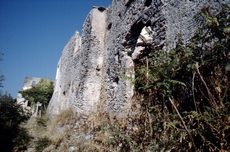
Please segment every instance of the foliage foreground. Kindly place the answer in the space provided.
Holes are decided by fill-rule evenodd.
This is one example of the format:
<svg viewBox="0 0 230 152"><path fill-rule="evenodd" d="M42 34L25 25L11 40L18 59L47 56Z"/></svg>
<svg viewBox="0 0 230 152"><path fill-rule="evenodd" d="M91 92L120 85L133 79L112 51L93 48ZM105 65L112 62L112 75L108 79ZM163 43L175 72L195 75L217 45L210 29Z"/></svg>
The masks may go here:
<svg viewBox="0 0 230 152"><path fill-rule="evenodd" d="M15 151L25 150L27 147L27 143L29 142L30 138L27 131L24 127L21 126L22 123L26 122L29 116L23 112L23 110L21 106L16 103L16 102L9 94L0 92L0 151L6 152Z"/></svg>

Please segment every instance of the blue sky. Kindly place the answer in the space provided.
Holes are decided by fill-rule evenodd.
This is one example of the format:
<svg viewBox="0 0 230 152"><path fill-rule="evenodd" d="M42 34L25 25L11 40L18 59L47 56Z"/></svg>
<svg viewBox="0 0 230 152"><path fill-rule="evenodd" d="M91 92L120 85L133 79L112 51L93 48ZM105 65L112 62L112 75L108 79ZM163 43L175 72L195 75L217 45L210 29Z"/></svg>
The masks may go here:
<svg viewBox="0 0 230 152"><path fill-rule="evenodd" d="M24 79L27 76L37 77L55 79L57 63L61 55L62 50L76 30L81 33L83 23L86 17L93 6L103 6L108 7L111 3L112 0L0 0L0 52L4 52L3 59L0 63L0 71L4 74L6 79L3 83L4 87L0 89L11 94L15 99L17 93L22 87Z"/></svg>

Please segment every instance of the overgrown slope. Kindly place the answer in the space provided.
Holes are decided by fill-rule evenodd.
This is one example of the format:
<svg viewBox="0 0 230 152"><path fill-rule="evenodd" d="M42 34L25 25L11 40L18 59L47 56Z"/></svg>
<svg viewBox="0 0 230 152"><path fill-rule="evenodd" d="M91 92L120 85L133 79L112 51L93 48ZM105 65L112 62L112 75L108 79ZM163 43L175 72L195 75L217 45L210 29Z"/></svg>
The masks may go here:
<svg viewBox="0 0 230 152"><path fill-rule="evenodd" d="M201 25L191 40L186 45L179 41L176 47L168 51L162 50L154 50L149 46L150 53L142 56L135 64L135 79L122 76L119 79L130 79L134 84L136 89L135 96L135 100L130 111L129 115L122 118L118 118L105 112L99 105L97 111L86 116L80 115L76 113L71 109L64 111L58 115L44 123L42 131L37 141L37 151L41 151L46 147L45 151L219 151L226 152L230 150L230 70L230 9L228 5L223 5L222 10L219 14L214 15L210 13L209 8L203 8L196 18ZM43 122L44 118L39 118Z"/></svg>

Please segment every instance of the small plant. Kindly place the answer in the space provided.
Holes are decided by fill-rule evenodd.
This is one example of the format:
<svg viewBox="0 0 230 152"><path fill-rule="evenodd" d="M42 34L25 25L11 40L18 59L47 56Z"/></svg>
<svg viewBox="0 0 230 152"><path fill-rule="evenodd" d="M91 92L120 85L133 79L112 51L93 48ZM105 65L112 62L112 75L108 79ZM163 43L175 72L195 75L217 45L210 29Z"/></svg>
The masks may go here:
<svg viewBox="0 0 230 152"><path fill-rule="evenodd" d="M42 137L44 138L40 138L36 141L36 145L35 148L36 152L42 152L50 143L50 141L48 137Z"/></svg>
<svg viewBox="0 0 230 152"><path fill-rule="evenodd" d="M46 118L42 117L36 117L36 123L37 127L44 128L42 129L46 128L47 124L47 122Z"/></svg>

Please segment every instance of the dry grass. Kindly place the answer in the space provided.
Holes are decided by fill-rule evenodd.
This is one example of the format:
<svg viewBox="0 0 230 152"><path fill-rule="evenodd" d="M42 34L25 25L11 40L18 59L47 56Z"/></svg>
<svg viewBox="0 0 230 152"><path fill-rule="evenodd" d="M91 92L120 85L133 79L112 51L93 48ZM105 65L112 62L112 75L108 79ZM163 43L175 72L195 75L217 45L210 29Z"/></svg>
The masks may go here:
<svg viewBox="0 0 230 152"><path fill-rule="evenodd" d="M93 151L97 152L112 151L137 151L146 150L146 148L140 148L143 144L138 142L139 138L142 141L145 136L148 137L147 132L150 132L140 127L145 127L149 124L148 119L138 118L140 117L135 116L127 118L117 118L112 115L107 113L101 109L91 114L87 118L83 118L79 115L75 113L73 109L68 109L55 116L51 119L47 120L46 127L38 129L41 130L36 134L38 138L47 137L50 141L50 145L46 148L44 152L54 151L59 152L64 152L69 151L71 148L73 152L78 151ZM132 111L141 110L134 104ZM142 124L138 124L134 127L135 122L140 123L145 122Z"/></svg>
<svg viewBox="0 0 230 152"><path fill-rule="evenodd" d="M26 127L30 134L34 139L30 144L31 146L29 147L36 147L36 142L40 140L41 139L48 138L50 142L51 145L55 145L55 147L60 147L61 152L62 151L67 151L69 150L64 150L68 145L70 138L71 135L73 134L75 125L79 118L73 109L69 109L63 111L58 115L52 117L52 118L48 115L43 115L42 117L38 117L38 118L33 117L27 122Z"/></svg>
<svg viewBox="0 0 230 152"><path fill-rule="evenodd" d="M44 115L41 117L31 117L27 122L25 126L27 130L29 130L30 135L33 137L43 137L46 129L46 124L49 119L48 115Z"/></svg>
<svg viewBox="0 0 230 152"><path fill-rule="evenodd" d="M50 145L54 145L53 147L51 146L44 151L68 151L71 147L73 151L99 151L97 152L106 151L119 151L119 144L122 140L126 138L123 130L127 127L127 123L128 123L126 119L118 119L102 110L98 110L98 111L91 114L85 119L75 113L73 109L70 109L63 111L58 115L54 116L51 120L48 120L45 128L42 133L39 134L43 137L47 137L50 141Z"/></svg>
<svg viewBox="0 0 230 152"><path fill-rule="evenodd" d="M69 109L67 110L61 111L59 115L57 115L50 120L49 121L47 124L47 129L45 134L50 140L52 144L57 146L61 144L62 142L62 146L66 147L66 144L70 137L74 128L75 124L78 120L78 118L76 114L73 109Z"/></svg>

